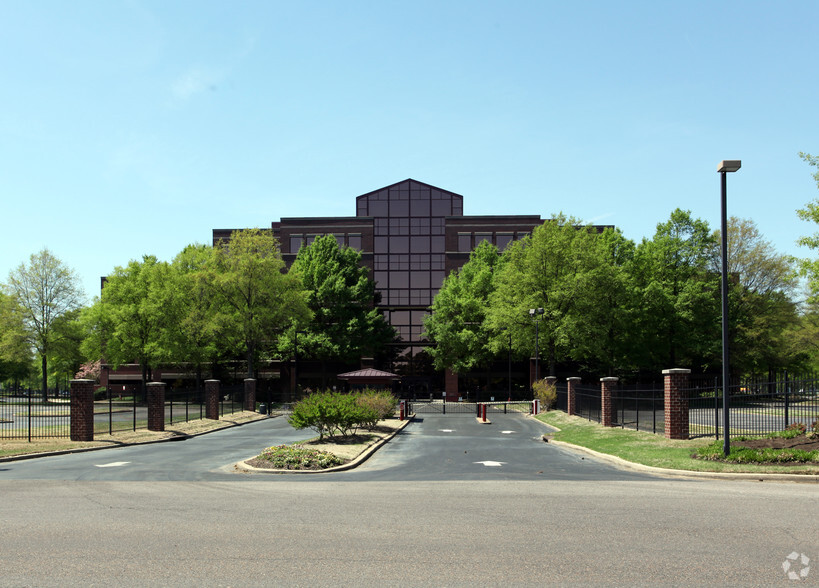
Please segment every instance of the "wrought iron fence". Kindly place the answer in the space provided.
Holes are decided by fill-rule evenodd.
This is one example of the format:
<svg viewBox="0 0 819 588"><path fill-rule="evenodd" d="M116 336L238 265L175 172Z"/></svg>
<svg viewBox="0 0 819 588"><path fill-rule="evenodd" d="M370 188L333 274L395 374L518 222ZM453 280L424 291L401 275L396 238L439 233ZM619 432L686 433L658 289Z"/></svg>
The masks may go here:
<svg viewBox="0 0 819 588"><path fill-rule="evenodd" d="M601 390L599 386L594 386L580 385L575 388L575 414L591 421L601 422Z"/></svg>
<svg viewBox="0 0 819 588"><path fill-rule="evenodd" d="M9 439L70 438L70 398L65 394L44 404L35 392L0 395L0 438ZM106 398L94 401L94 435L101 435L148 428L148 408L140 394L125 396L114 394L105 394ZM204 388L169 388L165 392L164 418L166 426L203 418L206 410ZM221 386L218 404L220 417L243 411L244 400L244 384Z"/></svg>
<svg viewBox="0 0 819 588"><path fill-rule="evenodd" d="M664 390L655 384L646 388L639 386L623 386L618 389L612 400L613 408L613 425L655 433L664 433Z"/></svg>
<svg viewBox="0 0 819 588"><path fill-rule="evenodd" d="M55 438L70 437L70 401L64 395L49 399L48 402L43 402L39 391L28 390L23 392L5 393L0 397L0 439L17 439L30 441L36 438Z"/></svg>
<svg viewBox="0 0 819 588"><path fill-rule="evenodd" d="M772 380L756 380L746 379L733 381L728 389L729 415L729 432L731 437L750 435L761 435L779 431L797 423L810 427L819 417L819 380L812 378L791 378L785 375ZM689 400L689 430L691 436L712 436L720 439L723 434L723 396L721 383L717 378L692 387L688 390Z"/></svg>

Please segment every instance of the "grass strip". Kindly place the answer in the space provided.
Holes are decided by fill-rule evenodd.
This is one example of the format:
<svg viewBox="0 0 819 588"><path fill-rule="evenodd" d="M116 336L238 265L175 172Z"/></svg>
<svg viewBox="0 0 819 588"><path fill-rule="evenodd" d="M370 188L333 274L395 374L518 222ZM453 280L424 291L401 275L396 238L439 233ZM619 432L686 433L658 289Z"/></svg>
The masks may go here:
<svg viewBox="0 0 819 588"><path fill-rule="evenodd" d="M603 427L597 423L558 411L551 411L535 417L543 422L561 430L551 437L556 440L587 448L602 453L618 457L630 462L653 467L681 470L709 472L819 474L819 466L812 464L788 465L778 465L743 463L726 463L696 459L692 457L699 449L713 444L713 439L669 440L660 435L627 429Z"/></svg>

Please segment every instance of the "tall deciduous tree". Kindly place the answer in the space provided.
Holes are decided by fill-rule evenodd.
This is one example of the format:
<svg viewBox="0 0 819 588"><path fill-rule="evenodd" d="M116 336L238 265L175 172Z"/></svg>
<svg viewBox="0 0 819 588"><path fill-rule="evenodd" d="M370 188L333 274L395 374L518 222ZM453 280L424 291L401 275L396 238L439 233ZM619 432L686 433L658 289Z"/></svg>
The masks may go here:
<svg viewBox="0 0 819 588"><path fill-rule="evenodd" d="M729 339L731 347L731 364L737 371L757 373L787 366L789 362L789 346L784 339L786 330L797 321L796 305L791 298L795 284L795 274L791 258L776 251L770 242L765 240L753 220L731 217L728 221L727 239L728 249L727 269L731 278L729 282ZM714 248L712 273L721 272L721 259L719 248ZM716 230L714 236L715 241L720 242L720 231Z"/></svg>
<svg viewBox="0 0 819 588"><path fill-rule="evenodd" d="M54 329L55 323L67 313L79 308L82 302L83 294L75 274L46 248L38 253L30 255L29 265L22 264L9 274L9 286L17 300L23 313L23 319L29 341L40 356L42 380L42 400L47 402L48 378L48 357L61 335Z"/></svg>
<svg viewBox="0 0 819 588"><path fill-rule="evenodd" d="M631 240L625 238L619 230L608 228L592 238L589 254L593 258L588 265L588 272L584 279L585 285L578 299L577 310L571 315L576 323L572 330L576 332L573 359L588 371L613 376L637 371L633 356L638 343L633 336L638 309L632 273L635 245Z"/></svg>
<svg viewBox="0 0 819 588"><path fill-rule="evenodd" d="M211 296L211 289L207 282L207 268L214 250L208 245L197 244L187 246L174 259L171 265L170 282L170 312L173 316L173 328L165 331L164 336L172 360L182 365L189 365L193 368L198 388L201 384L203 367L209 363L214 363L230 349L230 345L224 345L223 329L219 321L218 298Z"/></svg>
<svg viewBox="0 0 819 588"><path fill-rule="evenodd" d="M375 306L375 286L366 267L361 265L361 254L357 250L339 245L333 234L316 238L311 244L300 249L290 271L300 279L306 294L307 305L313 317L308 323L295 323L290 332L297 328L306 332L299 339L299 347L305 354L320 360L322 365L331 360L350 362L364 355L374 355L395 338L395 331L385 320L383 315ZM285 354L293 353L294 336L280 338L279 351Z"/></svg>
<svg viewBox="0 0 819 588"><path fill-rule="evenodd" d="M819 259L814 258L801 260L800 265L803 275L808 277L812 300L819 300ZM814 198L811 202L807 203L805 207L796 211L798 216L803 220L819 224L819 198ZM814 250L819 250L819 232L814 232L812 235L800 237L796 243ZM799 156L812 167L819 168L819 156L813 156L807 153L800 152ZM817 171L812 175L819 189L819 171Z"/></svg>
<svg viewBox="0 0 819 588"><path fill-rule="evenodd" d="M494 273L500 265L501 258L496 247L487 241L482 241L470 255L469 261L459 270L446 277L432 304L432 313L426 317L424 322L425 334L435 346L429 349L436 370L448 368L457 373L462 373L483 365L493 357L495 351L490 343L494 334L486 321L489 298L494 289Z"/></svg>
<svg viewBox="0 0 819 588"><path fill-rule="evenodd" d="M257 229L248 229L233 232L229 241L217 244L207 265L207 283L222 304L220 312L226 335L231 335L240 342L247 362L247 375L252 378L260 347L265 344L273 347L281 333L293 322L306 323L310 317L301 281L295 273L287 272L279 251L277 242L270 232Z"/></svg>
<svg viewBox="0 0 819 588"><path fill-rule="evenodd" d="M107 361L116 367L124 363L138 362L142 370L142 387L143 393L153 366L168 358L167 348L163 346L163 329L172 328L169 313L169 269L167 263L158 261L155 256L147 255L140 261L133 260L125 267L117 267L107 278L102 290L99 305L97 309L98 329L102 339L102 352Z"/></svg>
<svg viewBox="0 0 819 588"><path fill-rule="evenodd" d="M641 317L635 334L643 344L638 364L652 371L685 365L701 365L717 357L719 337L719 275L709 271L715 240L706 221L692 218L690 211L676 210L671 213L669 221L659 224L652 240L643 239L635 251L634 270L635 285L640 295Z"/></svg>
<svg viewBox="0 0 819 588"><path fill-rule="evenodd" d="M23 315L23 311L14 296L7 294L0 290L0 381L11 380L16 384L28 376L32 359L31 347L28 341Z"/></svg>
<svg viewBox="0 0 819 588"><path fill-rule="evenodd" d="M584 225L577 220L561 214L534 229L531 235L510 245L504 253L504 262L496 275L496 288L490 296L490 306L487 318L490 329L498 333L505 328L511 330L513 347L518 354L533 352L536 333L535 323L529 316L529 309L544 308L544 313L536 318L540 323L538 329L539 354L544 354L549 375L555 375L557 362L570 359L580 333L575 332L578 322L576 315L580 298L588 282L590 272L596 261L592 252L596 229Z"/></svg>

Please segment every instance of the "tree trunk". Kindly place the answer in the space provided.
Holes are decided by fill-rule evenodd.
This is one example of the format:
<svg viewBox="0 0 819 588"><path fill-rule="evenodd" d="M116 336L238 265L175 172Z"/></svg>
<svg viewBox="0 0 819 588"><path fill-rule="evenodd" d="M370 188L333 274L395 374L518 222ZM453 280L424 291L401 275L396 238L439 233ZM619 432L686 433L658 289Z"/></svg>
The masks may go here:
<svg viewBox="0 0 819 588"><path fill-rule="evenodd" d="M47 385L48 381L47 364L47 358L44 352L41 357L42 379L42 402L48 402L48 390Z"/></svg>

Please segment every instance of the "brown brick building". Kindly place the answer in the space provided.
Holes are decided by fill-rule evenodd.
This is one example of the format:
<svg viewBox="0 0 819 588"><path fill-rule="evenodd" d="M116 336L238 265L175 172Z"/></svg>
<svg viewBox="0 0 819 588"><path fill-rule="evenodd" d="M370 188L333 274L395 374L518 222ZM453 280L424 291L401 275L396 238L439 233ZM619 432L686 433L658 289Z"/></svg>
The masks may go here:
<svg viewBox="0 0 819 588"><path fill-rule="evenodd" d="M425 392L440 390L444 381L441 374L432 373L423 349L430 344L421 337L423 319L446 274L461 267L468 259L470 251L483 240L489 241L502 250L512 241L524 237L543 221L539 215L519 215L463 216L463 196L425 183L408 179L356 197L356 215L351 217L319 217L285 218L271 223L271 230L280 243L283 258L289 267L302 245L311 243L317 236L333 234L339 243L360 250L363 262L369 269L381 296L380 307L401 338L394 365L384 367L403 375L404 386L416 386ZM226 240L234 229L213 229L213 241ZM457 379L445 378L448 396L457 396Z"/></svg>

